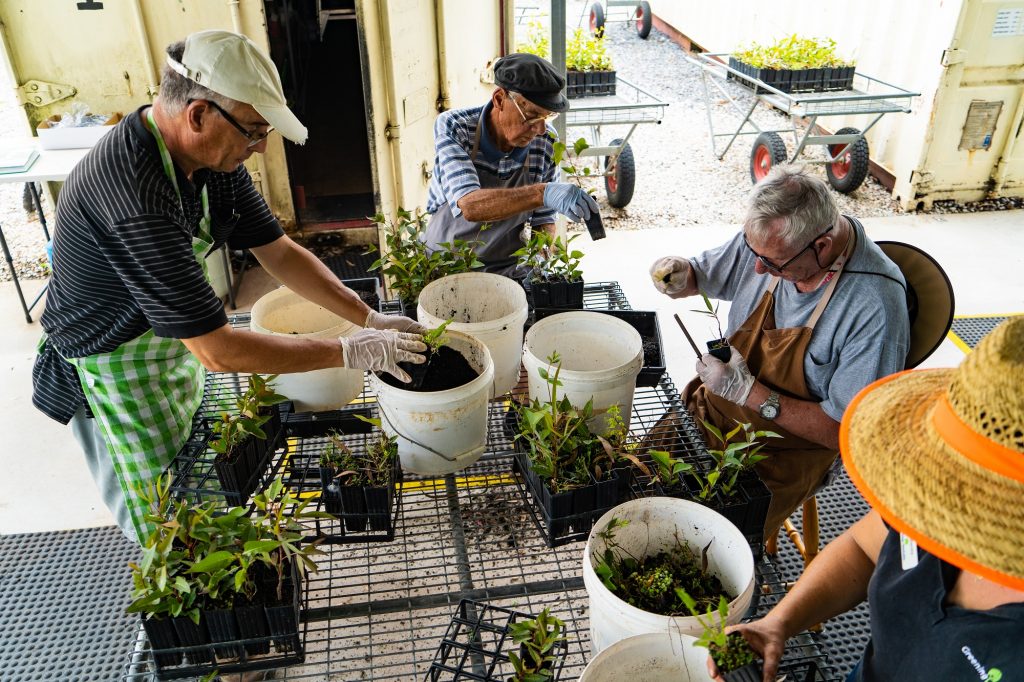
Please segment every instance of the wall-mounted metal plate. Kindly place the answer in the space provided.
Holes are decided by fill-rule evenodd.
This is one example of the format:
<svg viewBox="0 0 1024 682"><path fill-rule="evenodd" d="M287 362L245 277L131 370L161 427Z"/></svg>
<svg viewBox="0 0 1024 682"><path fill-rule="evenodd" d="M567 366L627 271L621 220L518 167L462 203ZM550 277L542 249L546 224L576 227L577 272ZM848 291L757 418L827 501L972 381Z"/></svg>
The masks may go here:
<svg viewBox="0 0 1024 682"><path fill-rule="evenodd" d="M71 85L47 82L36 80L30 80L15 89L20 102L37 107L42 107L69 97L77 95L77 89Z"/></svg>
<svg viewBox="0 0 1024 682"><path fill-rule="evenodd" d="M977 100L971 100L958 149L962 151L967 151L981 149L987 150L990 148L1000 113L1004 103L1002 100L993 101Z"/></svg>

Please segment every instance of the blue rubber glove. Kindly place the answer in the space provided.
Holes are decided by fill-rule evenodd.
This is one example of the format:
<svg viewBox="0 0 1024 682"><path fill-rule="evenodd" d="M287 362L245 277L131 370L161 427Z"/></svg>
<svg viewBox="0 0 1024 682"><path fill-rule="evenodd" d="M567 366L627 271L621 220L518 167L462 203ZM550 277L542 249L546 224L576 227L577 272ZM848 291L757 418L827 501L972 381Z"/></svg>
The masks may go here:
<svg viewBox="0 0 1024 682"><path fill-rule="evenodd" d="M598 205L595 199L585 191L575 185L568 183L548 183L545 187L543 201L545 207L553 209L564 215L572 222L580 222L590 218L592 212L598 212Z"/></svg>

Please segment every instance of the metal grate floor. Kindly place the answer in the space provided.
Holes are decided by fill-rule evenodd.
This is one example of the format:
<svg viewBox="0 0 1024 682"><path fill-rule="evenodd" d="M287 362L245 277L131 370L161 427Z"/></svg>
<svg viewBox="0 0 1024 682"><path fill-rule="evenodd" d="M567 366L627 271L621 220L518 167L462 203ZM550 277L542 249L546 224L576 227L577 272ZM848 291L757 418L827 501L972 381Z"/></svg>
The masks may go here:
<svg viewBox="0 0 1024 682"><path fill-rule="evenodd" d="M985 336L1001 323L1009 318L1009 316L991 315L993 316L967 317L955 317L949 334L956 345L966 352L973 350L984 336Z"/></svg>
<svg viewBox="0 0 1024 682"><path fill-rule="evenodd" d="M131 586L127 563L139 557L138 549L114 526L79 530L0 536L0 678L9 682L68 680L116 680L123 668L124 652L131 649L138 627L137 617L124 614Z"/></svg>

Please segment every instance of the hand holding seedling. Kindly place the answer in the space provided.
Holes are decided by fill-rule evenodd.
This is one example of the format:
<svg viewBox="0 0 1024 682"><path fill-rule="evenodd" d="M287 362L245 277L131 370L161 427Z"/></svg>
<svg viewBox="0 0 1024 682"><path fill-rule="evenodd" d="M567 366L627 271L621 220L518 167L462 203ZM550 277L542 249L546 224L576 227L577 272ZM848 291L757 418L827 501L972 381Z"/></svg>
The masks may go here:
<svg viewBox="0 0 1024 682"><path fill-rule="evenodd" d="M727 627L724 631L728 634L737 633L741 634L751 648L763 660L762 671L762 682L773 682L776 678L779 664L781 660L786 640L788 636L785 627L776 619L769 615L759 620ZM716 682L724 682L717 667L709 655L707 661L707 671Z"/></svg>
<svg viewBox="0 0 1024 682"><path fill-rule="evenodd" d="M692 267L687 259L676 256L667 256L658 259L652 265L649 272L655 287L658 291L672 298L680 298L692 295L697 292L692 285Z"/></svg>
<svg viewBox="0 0 1024 682"><path fill-rule="evenodd" d="M755 379L750 372L743 356L735 347L730 347L731 355L727 363L722 362L710 354L703 355L696 363L696 370L707 390L713 394L741 406L745 405Z"/></svg>
<svg viewBox="0 0 1024 682"><path fill-rule="evenodd" d="M339 338L343 353L344 366L353 369L388 372L407 384L410 380L409 375L398 366L398 362L408 362L420 365L426 361L422 354L427 348L420 335L404 333L388 330L365 329L351 336Z"/></svg>

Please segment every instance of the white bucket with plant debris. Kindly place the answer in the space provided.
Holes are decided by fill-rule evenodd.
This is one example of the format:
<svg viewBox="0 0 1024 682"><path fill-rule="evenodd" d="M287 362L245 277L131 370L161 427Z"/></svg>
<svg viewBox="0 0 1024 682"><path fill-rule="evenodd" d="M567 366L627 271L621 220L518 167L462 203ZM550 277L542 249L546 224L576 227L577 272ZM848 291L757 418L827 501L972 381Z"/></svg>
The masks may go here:
<svg viewBox="0 0 1024 682"><path fill-rule="evenodd" d="M596 415L588 424L599 435L606 430L605 409L618 404L623 421L629 425L636 380L643 363L642 338L636 329L622 320L596 312L572 311L546 317L533 325L526 335L523 357L523 364L527 370L530 399L549 400L550 385L538 374L538 369L551 367L547 360L556 351L561 359L559 396L567 396L573 406L582 407L592 398Z"/></svg>
<svg viewBox="0 0 1024 682"><path fill-rule="evenodd" d="M377 397L383 431L396 437L402 469L423 475L441 475L460 470L476 461L485 451L487 436L488 409L493 383L493 363L488 349L482 341L459 331L445 331L446 345L461 354L479 375L462 386L440 391L412 391L389 385L372 372L368 375L370 389Z"/></svg>
<svg viewBox="0 0 1024 682"><path fill-rule="evenodd" d="M583 553L583 577L590 603L591 650L594 655L624 638L646 633L677 633L699 636L703 628L694 616L666 616L644 611L627 603L606 587L595 571L595 558L603 555L609 544L600 535L613 519L628 521L628 525L617 528L614 534L617 555L626 556L626 552L639 559L677 548L677 541L686 544L699 562L703 549L707 547L708 571L719 579L729 600L728 624L738 623L747 611L754 590L754 566L752 552L742 533L722 515L695 502L665 497L649 497L629 501L608 511L594 525Z"/></svg>
<svg viewBox="0 0 1024 682"><path fill-rule="evenodd" d="M619 641L604 650L589 662L578 682L620 682L627 680L641 682L712 682L706 667L708 652L707 648L695 646L696 637L675 633L658 633L633 636Z"/></svg>
<svg viewBox="0 0 1024 682"><path fill-rule="evenodd" d="M509 391L518 383L523 349L524 326L528 313L527 299L523 287L510 278L490 273L472 272L448 276L427 284L418 297L418 321L429 328L435 328L449 319L453 320L446 329L464 332L480 340L487 346L494 364L494 395L501 395Z"/></svg>
<svg viewBox="0 0 1024 682"><path fill-rule="evenodd" d="M285 287L281 287L260 298L252 307L250 329L258 333L293 338L319 339L351 336L363 328L346 320L326 309L303 298ZM343 368L328 368L306 372L281 374L274 383L276 391L294 401L296 411L319 411L342 408L357 397L363 389L363 371Z"/></svg>

